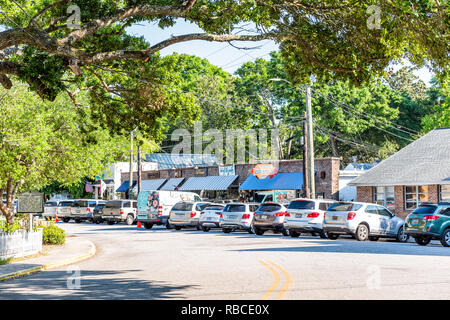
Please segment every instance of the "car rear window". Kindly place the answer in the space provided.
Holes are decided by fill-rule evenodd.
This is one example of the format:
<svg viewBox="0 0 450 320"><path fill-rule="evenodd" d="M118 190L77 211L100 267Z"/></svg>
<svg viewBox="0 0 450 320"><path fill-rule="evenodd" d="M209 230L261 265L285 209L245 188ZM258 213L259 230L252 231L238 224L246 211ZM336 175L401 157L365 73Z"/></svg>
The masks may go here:
<svg viewBox="0 0 450 320"><path fill-rule="evenodd" d="M362 206L361 204L345 203L337 203L330 206L327 211L354 211L359 210Z"/></svg>
<svg viewBox="0 0 450 320"><path fill-rule="evenodd" d="M289 204L288 209L314 209L315 207L315 202L313 201L308 201L300 200L298 201L293 201Z"/></svg>
<svg viewBox="0 0 450 320"><path fill-rule="evenodd" d="M412 212L415 214L429 214L434 213L437 207L438 206L420 206Z"/></svg>
<svg viewBox="0 0 450 320"><path fill-rule="evenodd" d="M107 208L121 208L122 206L122 201L108 201L105 206Z"/></svg>
<svg viewBox="0 0 450 320"><path fill-rule="evenodd" d="M277 211L281 209L281 206L277 204L264 204L259 207L258 211L263 212L273 212Z"/></svg>
<svg viewBox="0 0 450 320"><path fill-rule="evenodd" d="M207 211L205 210L212 211L223 211L221 210L225 207L221 206L208 206L203 210Z"/></svg>
<svg viewBox="0 0 450 320"><path fill-rule="evenodd" d="M59 202L58 206L63 207L71 206L73 202L71 201L62 201L60 202Z"/></svg>
<svg viewBox="0 0 450 320"><path fill-rule="evenodd" d="M245 205L227 205L224 209L223 211L226 212L246 212L246 208Z"/></svg>
<svg viewBox="0 0 450 320"><path fill-rule="evenodd" d="M196 210L198 211L202 211L205 207L209 205L209 203L198 203L196 206Z"/></svg>
<svg viewBox="0 0 450 320"><path fill-rule="evenodd" d="M72 206L75 207L88 207L88 201L86 201L80 200L82 201L77 201L73 202Z"/></svg>
<svg viewBox="0 0 450 320"><path fill-rule="evenodd" d="M192 210L193 204L194 203L184 202L178 202L172 207L172 211L188 211Z"/></svg>

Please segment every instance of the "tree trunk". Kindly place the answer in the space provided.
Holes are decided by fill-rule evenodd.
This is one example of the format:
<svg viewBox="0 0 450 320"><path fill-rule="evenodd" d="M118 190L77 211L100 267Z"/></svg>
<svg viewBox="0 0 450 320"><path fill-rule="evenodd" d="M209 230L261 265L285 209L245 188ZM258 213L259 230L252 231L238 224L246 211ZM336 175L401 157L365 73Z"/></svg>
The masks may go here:
<svg viewBox="0 0 450 320"><path fill-rule="evenodd" d="M339 157L339 153L337 148L336 139L333 135L330 135L330 139L332 150L333 157Z"/></svg>
<svg viewBox="0 0 450 320"><path fill-rule="evenodd" d="M5 217L8 224L12 225L15 221L14 206L14 202L18 191L20 187L24 182L23 180L18 181L14 183L12 179L8 179L6 185L0 188L0 193L2 197L2 201L0 201L0 211ZM3 201L3 193L6 188L6 200L4 205Z"/></svg>

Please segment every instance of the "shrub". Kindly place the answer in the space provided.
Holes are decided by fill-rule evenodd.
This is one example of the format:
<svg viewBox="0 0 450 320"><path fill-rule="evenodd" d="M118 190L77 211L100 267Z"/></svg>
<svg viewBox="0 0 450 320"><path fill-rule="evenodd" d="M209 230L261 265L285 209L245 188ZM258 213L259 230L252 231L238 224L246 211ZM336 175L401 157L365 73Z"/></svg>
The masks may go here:
<svg viewBox="0 0 450 320"><path fill-rule="evenodd" d="M58 245L66 243L65 242L65 231L62 229L52 224L53 225L47 226L40 226L38 227L43 229L43 244L54 244Z"/></svg>
<svg viewBox="0 0 450 320"><path fill-rule="evenodd" d="M8 233L12 233L20 229L21 227L21 225L19 221L17 220L15 220L13 224L9 224L5 221L7 220L3 220L1 221L0 222L0 232Z"/></svg>

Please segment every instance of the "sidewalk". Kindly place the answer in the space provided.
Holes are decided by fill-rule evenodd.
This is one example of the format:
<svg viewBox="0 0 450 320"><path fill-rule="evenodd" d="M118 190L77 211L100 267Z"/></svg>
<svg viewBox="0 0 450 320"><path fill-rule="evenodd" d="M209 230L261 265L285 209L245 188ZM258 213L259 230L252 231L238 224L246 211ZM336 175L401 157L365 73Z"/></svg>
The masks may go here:
<svg viewBox="0 0 450 320"><path fill-rule="evenodd" d="M38 255L34 257L23 259L4 265L0 265L0 281L6 280L41 271L49 269L56 268L85 260L95 255L96 251L95 245L90 241L81 237L67 237L65 245L59 246L44 246L43 251Z"/></svg>

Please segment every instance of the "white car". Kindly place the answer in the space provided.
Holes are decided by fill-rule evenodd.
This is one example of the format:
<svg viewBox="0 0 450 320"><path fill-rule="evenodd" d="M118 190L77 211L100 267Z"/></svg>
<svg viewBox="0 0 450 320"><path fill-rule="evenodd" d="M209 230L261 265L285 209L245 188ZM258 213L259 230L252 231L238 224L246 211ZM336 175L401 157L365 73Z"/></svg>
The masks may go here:
<svg viewBox="0 0 450 320"><path fill-rule="evenodd" d="M409 236L405 234L403 227L405 222L402 218L397 217L386 208L382 206L370 203L352 202L342 202L331 205L325 213L325 218L323 224L323 228L327 233L329 239L335 240L341 235L353 235L357 240L362 241L368 240L375 241L382 237L387 237L394 238L401 242L406 242Z"/></svg>
<svg viewBox="0 0 450 320"><path fill-rule="evenodd" d="M169 224L173 226L177 230L187 227L194 227L200 230L199 220L201 211L211 203L205 202L188 202L182 201L175 204L172 208L170 213Z"/></svg>
<svg viewBox="0 0 450 320"><path fill-rule="evenodd" d="M72 205L74 201L75 200L63 200L58 203L57 211L56 213L58 218L60 218L66 223L70 221L71 204Z"/></svg>
<svg viewBox="0 0 450 320"><path fill-rule="evenodd" d="M208 232L211 228L220 228L220 216L225 205L221 204L214 204L216 203L206 206L200 213L199 223L201 228L204 232Z"/></svg>
<svg viewBox="0 0 450 320"><path fill-rule="evenodd" d="M46 201L44 204L44 208L43 217L46 219L55 218L57 214L58 204L61 201L57 200L49 200L51 201Z"/></svg>
<svg viewBox="0 0 450 320"><path fill-rule="evenodd" d="M301 233L309 233L313 235L319 234L320 238L326 238L326 234L323 229L322 226L326 210L337 201L324 199L293 199L287 208L287 215L285 216L284 227L289 233L291 237L299 237Z"/></svg>
<svg viewBox="0 0 450 320"><path fill-rule="evenodd" d="M220 226L224 233L229 233L236 230L244 230L253 233L252 226L253 219L255 212L260 205L257 203L232 203L226 205L222 212L220 220Z"/></svg>

